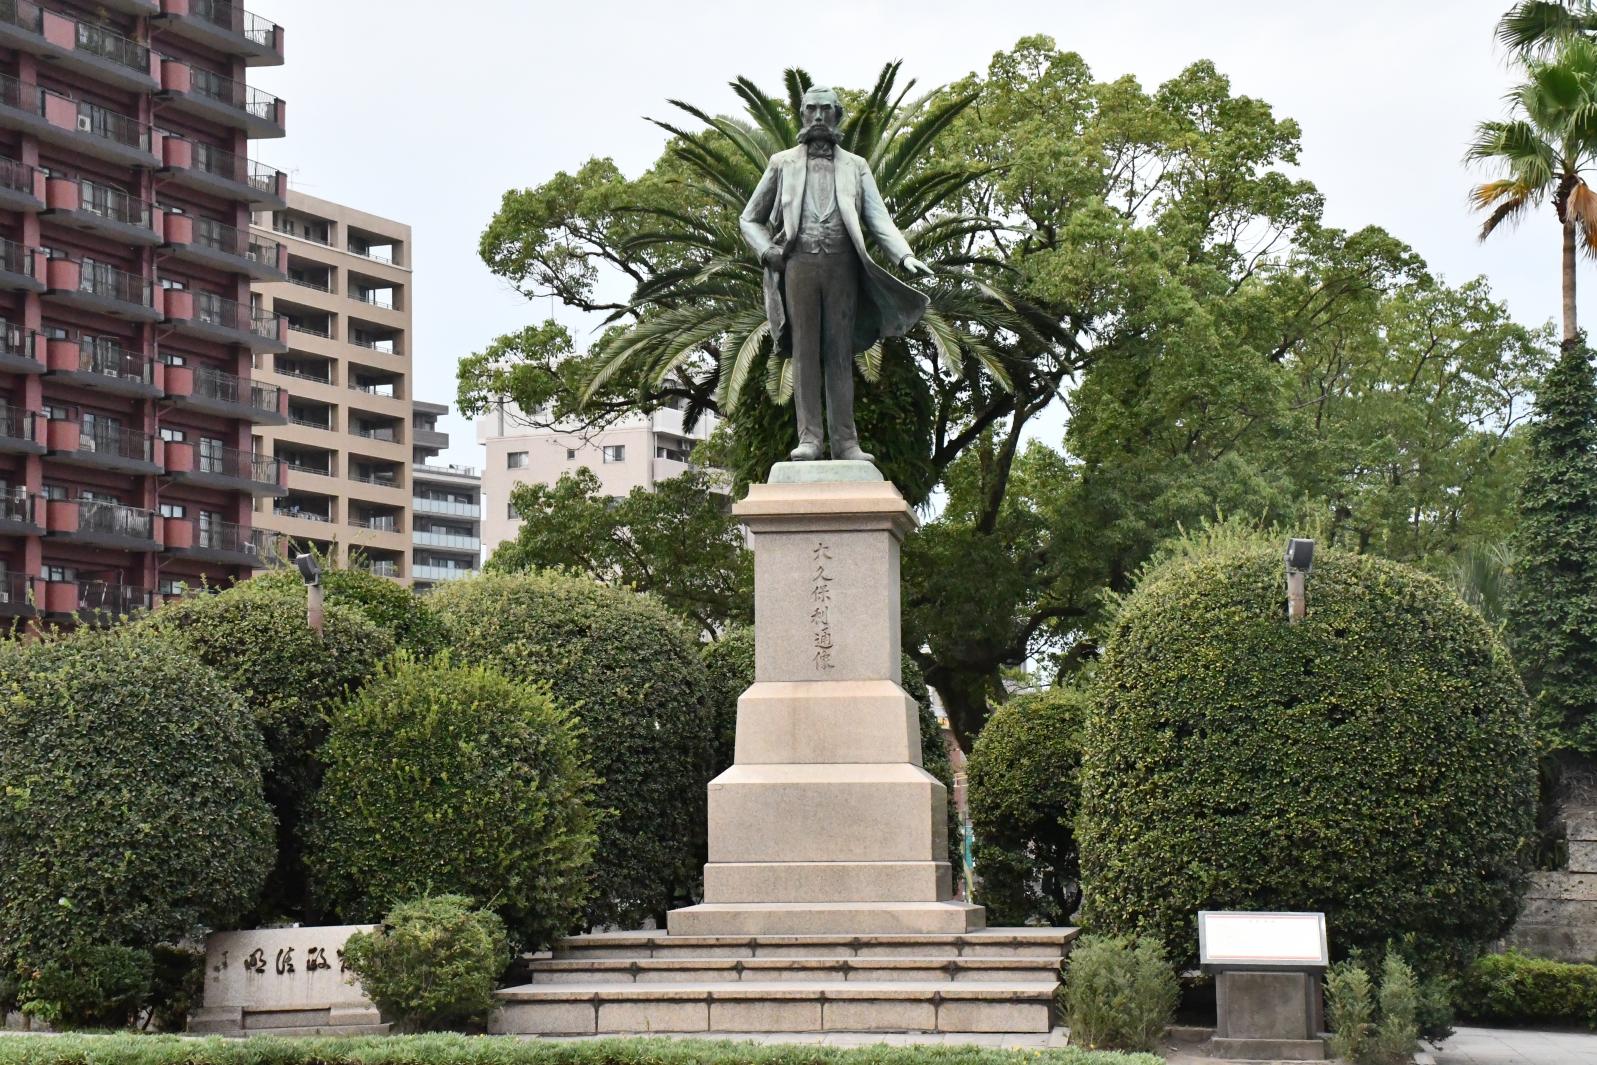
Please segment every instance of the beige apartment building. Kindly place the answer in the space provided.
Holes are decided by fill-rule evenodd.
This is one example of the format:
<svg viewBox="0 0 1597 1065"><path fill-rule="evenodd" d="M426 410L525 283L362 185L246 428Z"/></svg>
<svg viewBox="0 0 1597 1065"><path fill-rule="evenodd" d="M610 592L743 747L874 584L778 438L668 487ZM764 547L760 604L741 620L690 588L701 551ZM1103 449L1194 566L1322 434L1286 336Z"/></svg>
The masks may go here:
<svg viewBox="0 0 1597 1065"><path fill-rule="evenodd" d="M522 521L511 504L511 490L519 483L555 484L563 474L586 466L599 478L602 494L619 498L639 487L652 489L655 484L688 472L690 451L714 431L716 419L708 414L690 429L686 429L682 410L669 408L627 417L600 432L588 432L575 425L548 429L531 427L523 413L512 404L502 404L475 423L478 442L486 449L482 474L482 559L487 560L499 543L516 537Z"/></svg>
<svg viewBox="0 0 1597 1065"><path fill-rule="evenodd" d="M409 519L412 495L411 298L411 229L407 225L289 190L286 208L254 215L254 233L287 246L287 280L255 284L256 303L286 320L287 353L258 356L255 377L287 392L287 425L258 429L256 450L273 456L285 466L287 495L258 503L255 525L286 535L296 546L314 545L345 563L361 557L377 572L409 583L412 536Z"/></svg>

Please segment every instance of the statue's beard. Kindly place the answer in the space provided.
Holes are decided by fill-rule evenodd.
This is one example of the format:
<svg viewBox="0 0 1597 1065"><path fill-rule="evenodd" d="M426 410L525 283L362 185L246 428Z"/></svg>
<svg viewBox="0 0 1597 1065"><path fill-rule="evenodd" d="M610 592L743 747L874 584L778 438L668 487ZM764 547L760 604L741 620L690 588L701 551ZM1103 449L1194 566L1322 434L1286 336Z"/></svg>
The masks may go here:
<svg viewBox="0 0 1597 1065"><path fill-rule="evenodd" d="M802 130L799 136L799 141L804 144L819 143L824 143L835 145L839 143L839 135L836 128L824 122L817 122Z"/></svg>

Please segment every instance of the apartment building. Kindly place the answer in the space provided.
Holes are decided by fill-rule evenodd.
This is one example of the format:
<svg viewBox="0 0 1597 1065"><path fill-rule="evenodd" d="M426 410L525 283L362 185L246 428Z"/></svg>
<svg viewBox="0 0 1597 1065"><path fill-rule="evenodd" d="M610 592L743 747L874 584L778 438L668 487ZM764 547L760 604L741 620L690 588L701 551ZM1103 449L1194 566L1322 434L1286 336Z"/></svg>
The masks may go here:
<svg viewBox="0 0 1597 1065"><path fill-rule="evenodd" d="M418 401L413 404L412 531L412 586L422 592L444 581L460 579L476 573L480 566L481 530L481 475L475 468L451 465L433 465L428 462L449 446L449 436L437 428L437 419L448 412L446 405Z"/></svg>
<svg viewBox="0 0 1597 1065"><path fill-rule="evenodd" d="M490 557L497 544L517 536L521 521L511 502L511 492L518 483L556 483L562 474L587 466L598 478L603 495L622 497L638 487L652 488L657 482L682 475L688 470L691 450L715 429L716 419L706 414L689 431L680 407L629 416L599 432L589 432L576 425L551 429L533 428L520 410L511 404L503 404L476 422L477 441L487 449L482 480L483 510L482 533L484 558Z"/></svg>
<svg viewBox="0 0 1597 1065"><path fill-rule="evenodd" d="M287 491L277 462L253 446L254 431L287 418L284 395L249 378L253 356L286 349L284 322L250 303L251 282L286 276L285 248L249 234L250 209L284 204L286 177L250 159L249 140L284 136L286 104L246 85L247 68L284 62L283 29L223 0L7 0L0 4L0 616L82 620L122 614L201 585L219 586L248 575L270 554L270 543L252 524L252 502Z"/></svg>
<svg viewBox="0 0 1597 1065"><path fill-rule="evenodd" d="M313 545L345 566L355 561L406 583L410 580L411 428L411 231L408 225L290 190L285 203L255 215L254 238L283 242L286 278L259 283L254 291L263 308L283 321L286 346L258 364L256 379L285 392L286 423L262 431L263 447L286 470L286 494L257 508L256 524L283 534L298 551Z"/></svg>

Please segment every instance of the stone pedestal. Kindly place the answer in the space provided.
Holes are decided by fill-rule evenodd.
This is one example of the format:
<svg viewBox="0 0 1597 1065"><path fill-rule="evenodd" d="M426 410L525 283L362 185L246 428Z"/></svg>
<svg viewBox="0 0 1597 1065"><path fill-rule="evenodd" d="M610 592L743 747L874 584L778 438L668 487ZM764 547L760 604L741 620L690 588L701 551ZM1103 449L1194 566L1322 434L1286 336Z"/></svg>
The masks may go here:
<svg viewBox="0 0 1597 1065"><path fill-rule="evenodd" d="M738 706L735 764L709 784L709 852L703 904L670 912L669 934L694 936L961 933L984 927L983 908L953 900L944 786L921 767L918 709L900 684L899 546L916 519L899 492L867 463L782 463L733 510L749 527L755 554L756 676Z"/></svg>
<svg viewBox="0 0 1597 1065"><path fill-rule="evenodd" d="M1217 1027L1212 1049L1216 1056L1244 1060L1323 1060L1326 1048L1318 1034L1323 1028L1321 981L1317 973L1265 971L1222 971L1216 975Z"/></svg>
<svg viewBox="0 0 1597 1065"><path fill-rule="evenodd" d="M250 930L216 933L207 938L204 1004L190 1017L189 1032L196 1034L357 1035L382 1034L389 1029L343 960L343 946L354 932L371 930L372 926L324 926Z"/></svg>

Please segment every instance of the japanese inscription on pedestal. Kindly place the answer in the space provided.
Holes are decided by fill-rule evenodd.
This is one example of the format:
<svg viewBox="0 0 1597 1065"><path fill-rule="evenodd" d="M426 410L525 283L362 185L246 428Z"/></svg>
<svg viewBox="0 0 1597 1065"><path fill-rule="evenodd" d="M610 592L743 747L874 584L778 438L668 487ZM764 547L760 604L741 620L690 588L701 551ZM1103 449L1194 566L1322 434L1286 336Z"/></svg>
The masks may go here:
<svg viewBox="0 0 1597 1065"><path fill-rule="evenodd" d="M813 569L811 595L812 607L811 616L812 640L816 670L822 672L833 670L832 652L833 648L830 613L832 602L832 577L827 570L827 564L832 558L830 545L825 540L818 540L812 551Z"/></svg>

